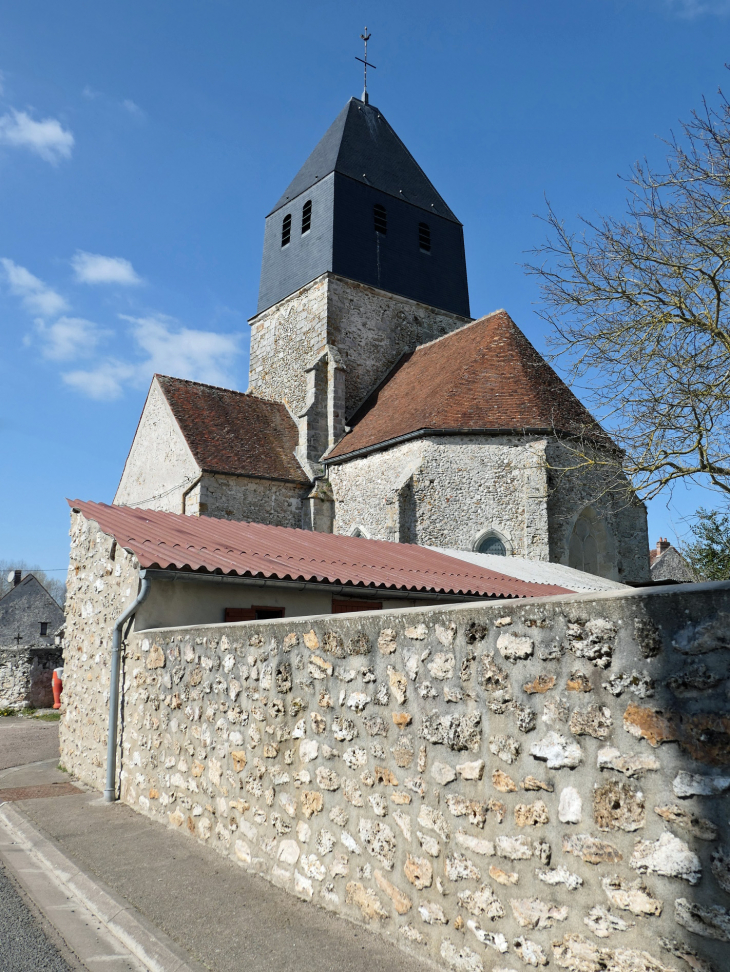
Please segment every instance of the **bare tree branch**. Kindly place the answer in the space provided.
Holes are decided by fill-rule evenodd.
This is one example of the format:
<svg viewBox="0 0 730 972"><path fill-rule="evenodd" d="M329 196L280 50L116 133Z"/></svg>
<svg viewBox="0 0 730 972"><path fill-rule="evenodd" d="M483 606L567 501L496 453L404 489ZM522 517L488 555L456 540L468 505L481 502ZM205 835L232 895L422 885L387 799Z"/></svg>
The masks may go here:
<svg viewBox="0 0 730 972"><path fill-rule="evenodd" d="M697 480L730 497L730 105L721 93L717 110L705 104L682 128L682 138L669 138L666 172L655 172L647 161L635 164L628 178L627 214L623 219L582 220L581 232L570 232L548 204L546 242L532 253L538 259L525 269L539 278L544 301L541 316L551 325L553 356L582 390L600 422L624 453L623 466L641 496L648 499L681 480ZM607 462L591 444L570 446L577 465L594 466Z"/></svg>

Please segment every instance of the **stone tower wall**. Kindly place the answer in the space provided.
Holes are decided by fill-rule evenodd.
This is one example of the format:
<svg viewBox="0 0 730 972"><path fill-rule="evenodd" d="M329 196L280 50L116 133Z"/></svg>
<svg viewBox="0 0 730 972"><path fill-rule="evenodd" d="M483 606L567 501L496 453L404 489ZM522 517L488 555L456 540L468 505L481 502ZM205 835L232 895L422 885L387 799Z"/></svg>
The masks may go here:
<svg viewBox="0 0 730 972"><path fill-rule="evenodd" d="M467 319L327 273L252 319L249 391L264 398L284 402L296 417L305 409L307 388L306 370L329 344L339 352L345 371L345 406L348 417L376 384L382 380L404 351L443 335L464 325Z"/></svg>
<svg viewBox="0 0 730 972"><path fill-rule="evenodd" d="M689 972L722 968L730 940L730 849L727 838L730 791L730 713L726 688L730 583L603 595L585 595L289 620L163 629L132 634L125 646L121 764L121 799L161 824L176 828L305 900L363 923L416 955L456 972L551 966L571 972ZM78 582L68 588L74 624L69 624L61 740L63 765L92 786L102 786L109 658L108 635L111 590L91 581L116 578L90 534L85 556L80 543Z"/></svg>

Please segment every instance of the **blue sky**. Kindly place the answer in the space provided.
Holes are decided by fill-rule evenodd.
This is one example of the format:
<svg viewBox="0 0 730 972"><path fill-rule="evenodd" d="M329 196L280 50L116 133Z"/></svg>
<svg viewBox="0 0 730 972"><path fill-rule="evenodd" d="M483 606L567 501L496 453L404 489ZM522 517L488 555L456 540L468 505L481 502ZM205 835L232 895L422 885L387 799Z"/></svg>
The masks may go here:
<svg viewBox="0 0 730 972"><path fill-rule="evenodd" d="M255 4L232 0L108 0L26 0L0 9L0 388L0 558L23 558L51 570L67 563L67 497L111 501L153 371L247 389L248 319L255 312L264 217L345 102L362 89L359 36L366 23L371 31L371 101L382 110L464 225L473 316L504 306L539 349L545 350L544 326L535 313L540 295L519 266L544 233L534 214L544 212L544 196L569 223L579 213L621 214L625 190L616 176L642 155L661 160L663 137L727 79L730 0L565 0L349 2L325 0ZM682 518L714 496L682 489L650 506L650 539L687 529Z"/></svg>

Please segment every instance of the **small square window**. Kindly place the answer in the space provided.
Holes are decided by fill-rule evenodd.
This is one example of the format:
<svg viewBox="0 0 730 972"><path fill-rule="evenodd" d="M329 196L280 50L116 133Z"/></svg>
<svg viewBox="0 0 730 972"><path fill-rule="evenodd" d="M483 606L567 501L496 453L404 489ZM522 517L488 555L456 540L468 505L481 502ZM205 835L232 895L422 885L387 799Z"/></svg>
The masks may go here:
<svg viewBox="0 0 730 972"><path fill-rule="evenodd" d="M44 621L45 622L40 622L40 636L45 638L48 634L49 623Z"/></svg>

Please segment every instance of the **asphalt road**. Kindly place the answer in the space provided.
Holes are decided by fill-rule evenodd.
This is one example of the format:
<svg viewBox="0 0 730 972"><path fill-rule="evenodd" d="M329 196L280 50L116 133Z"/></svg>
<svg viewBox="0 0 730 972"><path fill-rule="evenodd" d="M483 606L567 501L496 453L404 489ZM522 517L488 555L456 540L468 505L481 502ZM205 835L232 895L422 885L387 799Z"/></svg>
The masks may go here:
<svg viewBox="0 0 730 972"><path fill-rule="evenodd" d="M45 722L25 717L0 717L0 771L8 768L59 757L58 730L58 722Z"/></svg>
<svg viewBox="0 0 730 972"><path fill-rule="evenodd" d="M0 864L0 969L4 972L70 972L79 967L69 965L44 930L40 921L32 911L18 892L2 864Z"/></svg>

